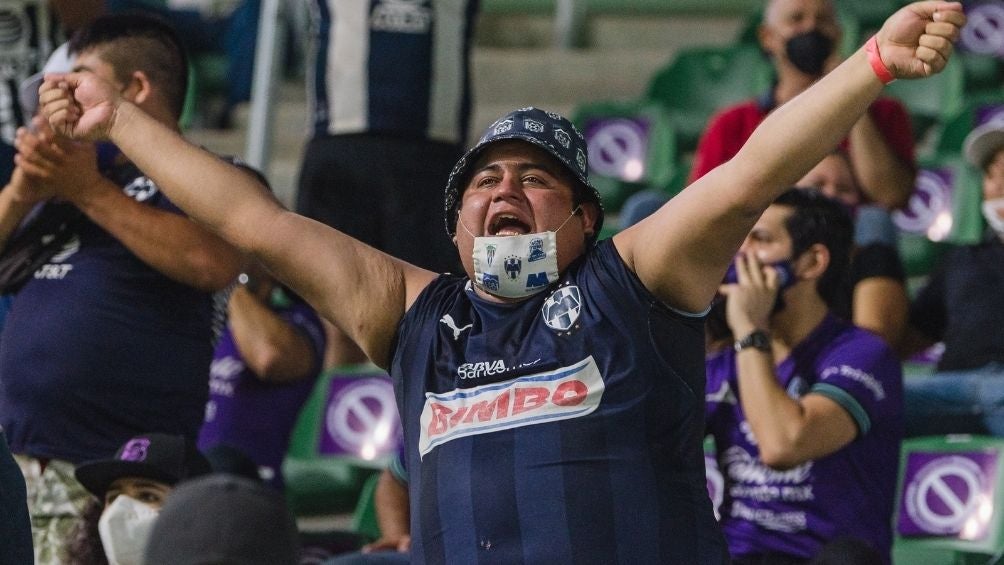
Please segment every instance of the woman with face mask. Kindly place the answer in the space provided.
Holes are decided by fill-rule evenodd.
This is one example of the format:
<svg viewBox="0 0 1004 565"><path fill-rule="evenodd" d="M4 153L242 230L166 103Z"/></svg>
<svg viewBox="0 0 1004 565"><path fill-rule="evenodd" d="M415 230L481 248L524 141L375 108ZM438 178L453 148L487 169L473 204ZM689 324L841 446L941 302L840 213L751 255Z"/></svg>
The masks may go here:
<svg viewBox="0 0 1004 565"><path fill-rule="evenodd" d="M161 434L148 434L132 438L125 443L112 458L84 463L75 469L76 479L96 497L85 511L83 524L73 534L66 561L74 565L139 565L152 527L164 502L176 484L184 480L210 472L210 465L204 456L195 448L193 443L180 436Z"/></svg>
<svg viewBox="0 0 1004 565"><path fill-rule="evenodd" d="M1001 320L1004 315L1004 296L1001 292L1001 282L1004 278L1004 120L992 119L970 132L964 143L963 152L968 162L982 172L982 212L988 228L980 241L948 250L911 303L909 331L903 347L903 355L910 355L941 341L944 347L935 373L929 376L908 378L905 383L906 431L908 436L962 433L1004 436L1004 342L1001 338Z"/></svg>

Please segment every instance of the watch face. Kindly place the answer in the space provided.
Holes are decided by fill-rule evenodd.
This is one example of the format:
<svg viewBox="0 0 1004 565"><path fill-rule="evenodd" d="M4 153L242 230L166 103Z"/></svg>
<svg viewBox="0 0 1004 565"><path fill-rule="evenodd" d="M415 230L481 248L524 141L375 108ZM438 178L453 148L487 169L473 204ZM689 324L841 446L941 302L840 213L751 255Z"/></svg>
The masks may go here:
<svg viewBox="0 0 1004 565"><path fill-rule="evenodd" d="M756 330L735 343L735 349L737 352L749 348L755 348L762 351L770 351L770 342L768 334L762 330Z"/></svg>

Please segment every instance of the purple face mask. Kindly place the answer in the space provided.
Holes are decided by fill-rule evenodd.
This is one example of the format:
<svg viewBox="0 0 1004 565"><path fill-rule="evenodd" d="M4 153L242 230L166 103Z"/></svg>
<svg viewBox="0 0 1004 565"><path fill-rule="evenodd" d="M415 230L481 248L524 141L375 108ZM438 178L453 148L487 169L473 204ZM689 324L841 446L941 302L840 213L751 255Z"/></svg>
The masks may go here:
<svg viewBox="0 0 1004 565"><path fill-rule="evenodd" d="M793 269L789 261L785 260L774 263L765 265L777 269L780 290L784 290L791 286L795 281L795 277ZM734 284L738 282L738 278L736 266L736 259L730 264L723 280L723 284Z"/></svg>

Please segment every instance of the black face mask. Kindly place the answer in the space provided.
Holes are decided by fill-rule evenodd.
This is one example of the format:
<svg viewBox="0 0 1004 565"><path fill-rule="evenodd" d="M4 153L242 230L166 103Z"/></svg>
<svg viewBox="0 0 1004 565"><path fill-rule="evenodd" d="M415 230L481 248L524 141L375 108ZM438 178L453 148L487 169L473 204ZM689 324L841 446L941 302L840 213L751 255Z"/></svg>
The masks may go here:
<svg viewBox="0 0 1004 565"><path fill-rule="evenodd" d="M832 39L824 35L818 30L814 30L791 37L786 43L785 47L787 56L793 65L802 72L811 76L821 76L825 63L833 51L834 43Z"/></svg>

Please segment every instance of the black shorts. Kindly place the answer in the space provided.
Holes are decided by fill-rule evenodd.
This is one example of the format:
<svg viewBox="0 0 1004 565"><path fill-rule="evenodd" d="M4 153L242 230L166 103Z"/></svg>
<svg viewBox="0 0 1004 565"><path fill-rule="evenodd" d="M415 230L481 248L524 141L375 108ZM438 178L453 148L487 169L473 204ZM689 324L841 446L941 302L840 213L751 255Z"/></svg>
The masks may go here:
<svg viewBox="0 0 1004 565"><path fill-rule="evenodd" d="M444 220L444 193L448 175L464 150L458 145L372 134L353 134L333 136L317 136L308 143L300 175L296 208L299 213L322 222L393 256L431 271L461 273L461 263L456 249L446 232Z"/></svg>

